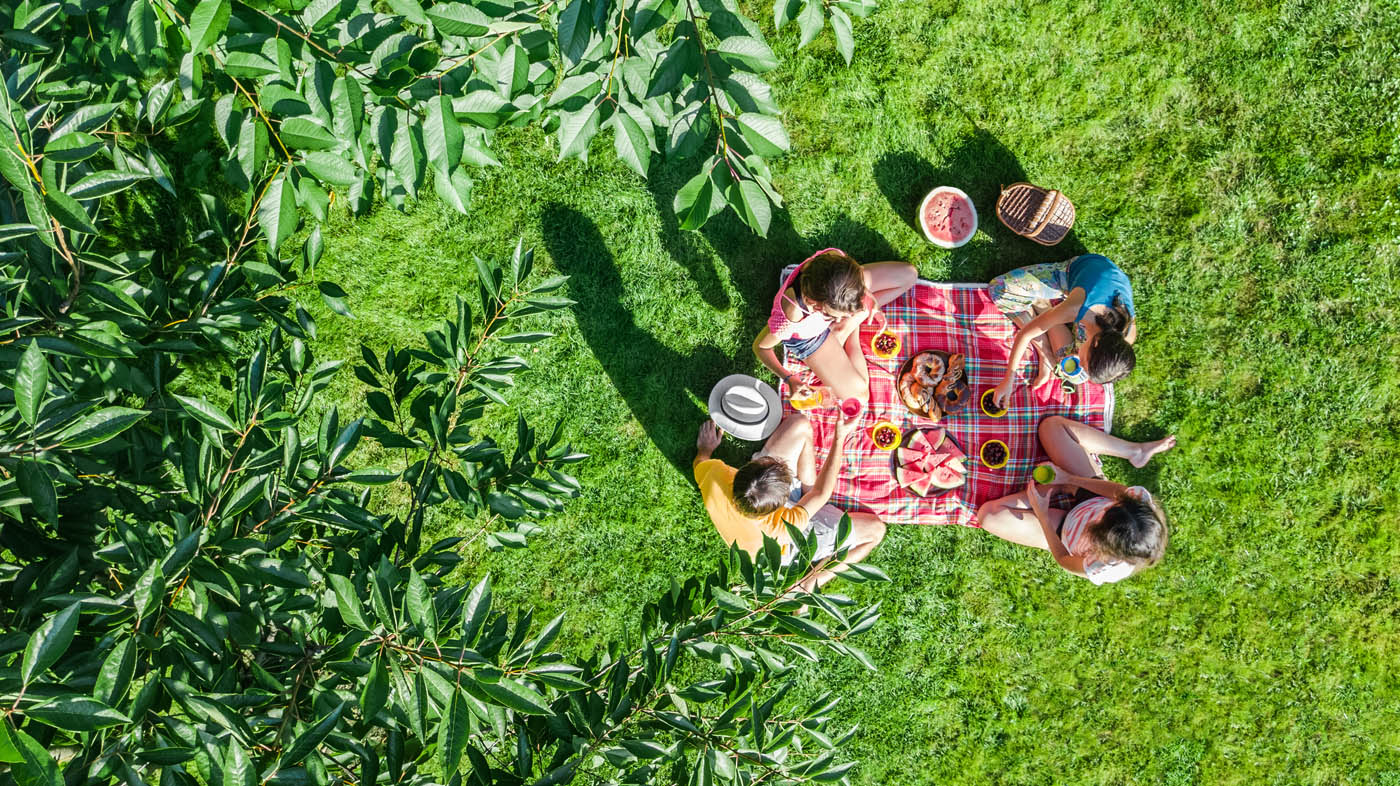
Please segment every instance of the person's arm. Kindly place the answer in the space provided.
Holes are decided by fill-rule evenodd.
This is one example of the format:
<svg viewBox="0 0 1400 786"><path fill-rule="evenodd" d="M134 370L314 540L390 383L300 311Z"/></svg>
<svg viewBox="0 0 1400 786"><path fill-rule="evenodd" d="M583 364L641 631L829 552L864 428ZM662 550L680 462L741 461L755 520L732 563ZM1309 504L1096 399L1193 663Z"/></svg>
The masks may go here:
<svg viewBox="0 0 1400 786"><path fill-rule="evenodd" d="M1105 479L1085 477L1068 474L1060 476L1057 469L1056 483L1074 486L1093 494L1117 501L1122 499L1127 495L1128 487Z"/></svg>
<svg viewBox="0 0 1400 786"><path fill-rule="evenodd" d="M815 484L797 503L806 510L809 516L813 516L827 503L834 492L841 467L843 463L844 443L854 428L859 415L852 418L844 418L837 421L831 449L817 477Z"/></svg>
<svg viewBox="0 0 1400 786"><path fill-rule="evenodd" d="M770 332L769 328L765 326L753 343L752 348L755 355L761 363L771 371L782 381L786 382L794 396L808 395L811 391L801 380L798 376L787 369L779 362L774 349L781 341Z"/></svg>
<svg viewBox="0 0 1400 786"><path fill-rule="evenodd" d="M1130 318L1128 325L1124 333L1124 337L1127 343L1131 344L1135 343L1137 333L1136 326L1136 322L1135 318Z"/></svg>
<svg viewBox="0 0 1400 786"><path fill-rule="evenodd" d="M1076 300L1082 300L1082 293L1079 298L1068 298L1050 309L1038 315L1023 327L1019 329L1013 342L1003 379L995 389L994 399L999 406L1006 406L1010 398L1016 370L1033 340L1046 333L1051 326L1069 322L1071 316L1079 306Z"/></svg>
<svg viewBox="0 0 1400 786"><path fill-rule="evenodd" d="M1036 482L1030 481L1027 487L1027 496L1033 512L1041 526L1050 552L1058 564L1069 573L1087 577L1084 567L1084 558L1070 553L1061 540L1051 523L1048 513L1046 498L1039 493Z"/></svg>
<svg viewBox="0 0 1400 786"><path fill-rule="evenodd" d="M721 444L723 432L712 420L707 420L701 426L697 438L697 454L692 463L692 470L701 463L712 458L714 450Z"/></svg>

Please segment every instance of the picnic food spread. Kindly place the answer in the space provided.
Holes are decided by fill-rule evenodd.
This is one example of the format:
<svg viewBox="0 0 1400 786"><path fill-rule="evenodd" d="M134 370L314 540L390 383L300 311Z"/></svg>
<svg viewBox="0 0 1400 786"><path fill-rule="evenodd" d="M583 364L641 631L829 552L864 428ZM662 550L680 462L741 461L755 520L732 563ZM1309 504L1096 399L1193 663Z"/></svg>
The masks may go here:
<svg viewBox="0 0 1400 786"><path fill-rule="evenodd" d="M927 496L932 490L945 491L961 487L967 480L967 468L963 460L966 456L943 428L933 428L912 430L894 455L894 472L896 481L901 487L921 496Z"/></svg>

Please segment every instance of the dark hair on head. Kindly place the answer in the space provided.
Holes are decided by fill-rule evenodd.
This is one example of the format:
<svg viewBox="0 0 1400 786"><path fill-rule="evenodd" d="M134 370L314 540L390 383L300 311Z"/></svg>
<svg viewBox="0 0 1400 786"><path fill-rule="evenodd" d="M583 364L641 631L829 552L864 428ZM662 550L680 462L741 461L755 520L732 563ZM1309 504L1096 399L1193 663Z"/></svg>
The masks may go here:
<svg viewBox="0 0 1400 786"><path fill-rule="evenodd" d="M799 280L800 294L841 313L854 313L860 311L867 293L860 264L842 252L833 250L823 253L809 261L803 268Z"/></svg>
<svg viewBox="0 0 1400 786"><path fill-rule="evenodd" d="M746 516L753 517L766 515L781 508L787 502L793 479L792 469L783 461L771 456L762 456L747 463L736 472L733 485L735 507Z"/></svg>
<svg viewBox="0 0 1400 786"><path fill-rule="evenodd" d="M1117 381L1127 376L1135 366L1135 353L1133 347L1119 331L1100 331L1091 342L1087 370L1090 378L1094 383L1103 384Z"/></svg>
<svg viewBox="0 0 1400 786"><path fill-rule="evenodd" d="M1103 555L1108 557L1151 566L1161 559L1168 542L1168 531L1165 515L1159 506L1132 496L1125 496L1106 509L1100 519L1089 526L1087 533Z"/></svg>
<svg viewBox="0 0 1400 786"><path fill-rule="evenodd" d="M1096 314L1095 319L1100 330L1090 344L1090 354L1087 364L1087 371L1091 380L1099 384L1105 384L1125 378L1135 368L1135 351L1123 333L1132 319L1122 302L1121 295L1115 294L1109 314Z"/></svg>

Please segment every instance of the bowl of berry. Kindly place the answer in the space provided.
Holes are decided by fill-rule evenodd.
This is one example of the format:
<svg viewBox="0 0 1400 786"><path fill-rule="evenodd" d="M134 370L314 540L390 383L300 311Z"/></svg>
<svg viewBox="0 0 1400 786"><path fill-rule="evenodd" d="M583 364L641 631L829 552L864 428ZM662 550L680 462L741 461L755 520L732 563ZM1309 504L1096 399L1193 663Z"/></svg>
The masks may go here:
<svg viewBox="0 0 1400 786"><path fill-rule="evenodd" d="M979 456L982 463L987 469L998 469L1003 467L1009 462L1009 450L1005 442L995 439L990 439L982 443L979 452Z"/></svg>
<svg viewBox="0 0 1400 786"><path fill-rule="evenodd" d="M887 360L897 356L901 348L902 344L898 334L886 328L876 333L872 338L870 342L871 351L876 357Z"/></svg>

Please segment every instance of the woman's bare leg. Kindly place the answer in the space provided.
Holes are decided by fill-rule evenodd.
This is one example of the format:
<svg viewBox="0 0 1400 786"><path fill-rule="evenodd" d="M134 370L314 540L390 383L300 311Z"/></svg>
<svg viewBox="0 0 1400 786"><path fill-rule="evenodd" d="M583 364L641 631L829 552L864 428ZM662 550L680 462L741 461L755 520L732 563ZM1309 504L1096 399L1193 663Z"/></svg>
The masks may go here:
<svg viewBox="0 0 1400 786"><path fill-rule="evenodd" d="M1115 437L1091 426L1062 416L1052 416L1042 421L1038 428L1041 443L1055 464L1072 473L1086 477L1104 477L1093 456L1106 455L1127 459L1136 467L1143 467L1153 455L1171 449L1176 443L1174 435L1155 441L1138 443Z"/></svg>
<svg viewBox="0 0 1400 786"><path fill-rule="evenodd" d="M842 320L851 324L840 330L834 325L830 336L805 361L809 368L841 399L855 397L864 402L870 398L863 352L859 356L859 366L844 344L859 323L854 320Z"/></svg>
<svg viewBox="0 0 1400 786"><path fill-rule="evenodd" d="M798 480L805 486L815 483L815 472L813 454L813 433L810 421L804 413L794 413L786 416L764 445L762 453L780 458L792 467Z"/></svg>
<svg viewBox="0 0 1400 786"><path fill-rule="evenodd" d="M876 262L863 265L867 287L879 306L884 306L909 290L917 282L918 270L913 265L903 262Z"/></svg>
<svg viewBox="0 0 1400 786"><path fill-rule="evenodd" d="M849 537L845 544L847 551L845 559L838 563L827 566L808 575L797 585L798 589L809 592L825 584L845 570L847 565L860 562L866 558L883 539L887 529L885 523L875 515L867 513L849 513L852 529Z"/></svg>
<svg viewBox="0 0 1400 786"><path fill-rule="evenodd" d="M1024 491L998 499L986 502L978 510L977 519L982 529L1003 539L1017 544L1049 551L1044 530L1037 519ZM1048 511L1052 526L1058 527L1064 515L1063 511L1052 509Z"/></svg>

